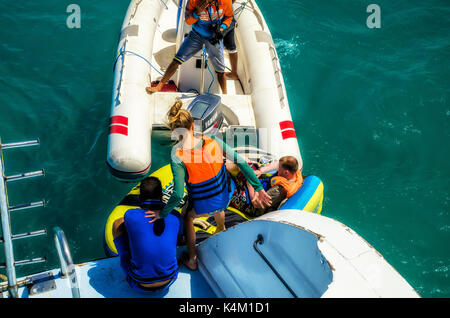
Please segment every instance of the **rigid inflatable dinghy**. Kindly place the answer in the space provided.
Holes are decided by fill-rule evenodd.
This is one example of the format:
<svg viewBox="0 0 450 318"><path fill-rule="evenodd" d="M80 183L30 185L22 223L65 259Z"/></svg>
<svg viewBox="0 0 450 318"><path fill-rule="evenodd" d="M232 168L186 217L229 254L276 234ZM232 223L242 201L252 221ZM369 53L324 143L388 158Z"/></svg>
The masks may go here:
<svg viewBox="0 0 450 318"><path fill-rule="evenodd" d="M301 157L296 134L292 120L280 65L273 40L262 14L254 0L237 0L233 6L236 20L235 37L238 54L238 81L227 80L227 94L222 94L215 75L209 68L201 68L201 65L213 65L205 61L201 51L180 66L161 93L148 94L145 88L158 81L169 64L191 27L185 23L186 0L133 0L130 4L122 27L114 69L114 80L107 154L107 163L113 176L123 180L138 180L149 173L151 165L151 141L152 131L167 129L165 125L167 112L177 99L182 99L185 108L199 93L212 94L220 97L220 108L225 120L218 128L222 134L230 137L226 141L233 140L234 135L247 135L256 141L255 146L278 157L289 155L296 157L301 165ZM225 50L225 63L229 67L230 63ZM237 143L229 145L237 148Z"/></svg>

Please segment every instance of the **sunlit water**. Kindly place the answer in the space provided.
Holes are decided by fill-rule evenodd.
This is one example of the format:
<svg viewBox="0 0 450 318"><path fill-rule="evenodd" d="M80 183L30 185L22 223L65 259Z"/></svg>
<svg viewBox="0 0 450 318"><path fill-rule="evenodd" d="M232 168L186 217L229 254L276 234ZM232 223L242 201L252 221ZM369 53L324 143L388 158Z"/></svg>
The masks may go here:
<svg viewBox="0 0 450 318"><path fill-rule="evenodd" d="M304 173L318 175L325 184L324 214L348 225L373 245L423 297L450 297L448 272L450 260L449 183L450 178L449 160L450 154L449 55L450 8L447 1L377 1L381 9L381 29L369 29L366 25L368 3L359 0L337 1L266 0L258 2L272 33L280 59L292 114L304 161ZM45 168L46 174L44 178L8 184L10 205L46 198L47 207L12 213L12 233L20 233L47 228L50 235L15 242L15 258L19 260L47 255L47 263L18 268L18 276L57 267L58 261L51 233L53 226L59 226L65 231L76 263L104 257L102 242L105 221L111 211L132 186L112 179L105 164L108 126L112 88L112 70L120 28L129 2L73 0L4 1L0 2L0 73L0 135L4 143L40 137L41 147L5 151L6 170L8 175ZM68 29L66 7L75 2L79 4L82 12L81 29ZM155 142L152 148L153 162L152 171L164 165L168 159L168 146Z"/></svg>

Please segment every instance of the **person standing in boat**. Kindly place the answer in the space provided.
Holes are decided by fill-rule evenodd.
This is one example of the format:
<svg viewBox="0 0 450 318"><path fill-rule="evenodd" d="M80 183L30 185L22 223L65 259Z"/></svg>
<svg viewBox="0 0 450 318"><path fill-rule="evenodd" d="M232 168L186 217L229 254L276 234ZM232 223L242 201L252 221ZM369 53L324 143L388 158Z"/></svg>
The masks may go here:
<svg viewBox="0 0 450 318"><path fill-rule="evenodd" d="M224 156L238 166L255 191L254 199L257 205L261 207L269 206L271 202L269 197L253 171L244 159L217 137L213 136L204 136L200 137L194 136L194 121L189 111L181 108L183 102L177 101L168 112L169 127L173 133L177 135L178 143L173 147L171 165L173 176L173 191L165 207L160 211L146 211L147 216L154 219L148 222L153 222L165 217L175 208L179 205L184 195L185 180L189 198L189 203L184 220L184 226L188 255L183 254L181 261L190 269L194 271L197 267L196 236L194 228L194 221L196 217L207 215L214 216L217 226L216 233L225 230L225 210L228 206L235 186L227 170Z"/></svg>
<svg viewBox="0 0 450 318"><path fill-rule="evenodd" d="M147 210L158 211L164 208L162 201L163 192L160 180L155 177L149 177L141 181L139 199L141 207L127 210L122 218L117 219L113 225L113 233L114 243L118 252L121 266L125 273L127 281L131 288L143 293L150 293L161 290L167 290L177 277L179 269L176 251L177 243L182 243L183 233L182 218L180 213L171 209L164 219L159 219L152 223L148 223L148 219L145 213Z"/></svg>
<svg viewBox="0 0 450 318"><path fill-rule="evenodd" d="M231 0L189 0L186 13L186 23L192 26L192 30L185 38L174 58L168 67L159 83L154 87L147 87L145 91L152 93L161 91L163 87L175 73L179 66L200 51L204 45L215 70L223 94L227 93L225 73L225 67L223 51L223 39L220 33L229 27L233 17L233 12Z"/></svg>

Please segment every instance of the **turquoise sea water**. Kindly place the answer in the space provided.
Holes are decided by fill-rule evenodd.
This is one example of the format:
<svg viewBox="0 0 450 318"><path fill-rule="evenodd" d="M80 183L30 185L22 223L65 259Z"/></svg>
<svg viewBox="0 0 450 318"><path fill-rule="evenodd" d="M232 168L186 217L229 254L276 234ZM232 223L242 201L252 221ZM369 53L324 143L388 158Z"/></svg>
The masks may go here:
<svg viewBox="0 0 450 318"><path fill-rule="evenodd" d="M318 175L325 183L324 214L348 225L374 246L423 297L449 297L450 235L450 169L449 165L450 109L450 6L447 1L381 0L375 2L381 7L381 29L368 29L366 7L373 1L352 0L342 1L265 0L258 2L272 33L280 58L292 114L304 161L304 173ZM18 268L18 276L59 266L51 232L53 226L59 226L66 232L75 263L104 257L102 244L104 224L109 213L133 185L120 183L111 177L105 164L108 126L112 88L112 69L120 29L129 1L46 0L34 1L10 1L0 0L0 135L4 143L40 137L41 147L5 151L7 175L44 168L47 175L43 178L8 184L10 205L46 198L47 207L12 213L12 232L19 233L47 228L50 235L15 242L15 259L47 256L47 263ZM68 29L66 8L72 2L81 6L81 29ZM163 166L168 157L167 146L154 144L152 171Z"/></svg>

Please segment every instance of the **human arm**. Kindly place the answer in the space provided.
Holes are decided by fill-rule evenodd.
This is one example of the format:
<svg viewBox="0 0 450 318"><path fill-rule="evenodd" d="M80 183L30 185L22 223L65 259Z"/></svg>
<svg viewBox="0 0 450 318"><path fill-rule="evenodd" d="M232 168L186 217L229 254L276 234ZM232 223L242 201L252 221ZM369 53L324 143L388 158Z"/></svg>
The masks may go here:
<svg viewBox="0 0 450 318"><path fill-rule="evenodd" d="M186 15L186 24L191 25L197 22L201 13L207 6L209 1L207 0L189 0Z"/></svg>
<svg viewBox="0 0 450 318"><path fill-rule="evenodd" d="M178 207L183 198L184 194L184 190L185 174L186 173L184 164L180 161L176 160L172 160L171 165L172 172L173 176L173 190L171 195L167 203L159 213L158 217L162 218L166 217L171 211Z"/></svg>
<svg viewBox="0 0 450 318"><path fill-rule="evenodd" d="M225 29L229 27L231 22L233 18L233 14L232 1L230 0L225 0L224 3L223 9L224 17L221 26L221 32Z"/></svg>
<svg viewBox="0 0 450 318"><path fill-rule="evenodd" d="M256 191L262 190L264 188L260 182L252 169L245 159L219 138L213 135L211 137L217 142L223 151L225 157L229 160L237 165L247 180L252 186Z"/></svg>
<svg viewBox="0 0 450 318"><path fill-rule="evenodd" d="M286 190L279 185L278 185L271 188L267 191L267 193L271 198L272 202L270 206L266 207L261 207L254 204L247 209L246 208L246 213L250 213L248 214L254 216L259 216L265 213L276 210L280 205L286 197Z"/></svg>
<svg viewBox="0 0 450 318"><path fill-rule="evenodd" d="M253 199L255 205L264 206L268 206L271 204L271 200L265 191L262 185L252 169L245 159L236 152L219 138L213 135L212 138L219 144L223 151L225 157L230 160L237 165L249 184L252 186L255 191Z"/></svg>
<svg viewBox="0 0 450 318"><path fill-rule="evenodd" d="M271 171L278 170L279 165L279 161L277 160L276 160L267 165L262 167L259 169L255 171L255 173L258 177L263 174L267 173Z"/></svg>

